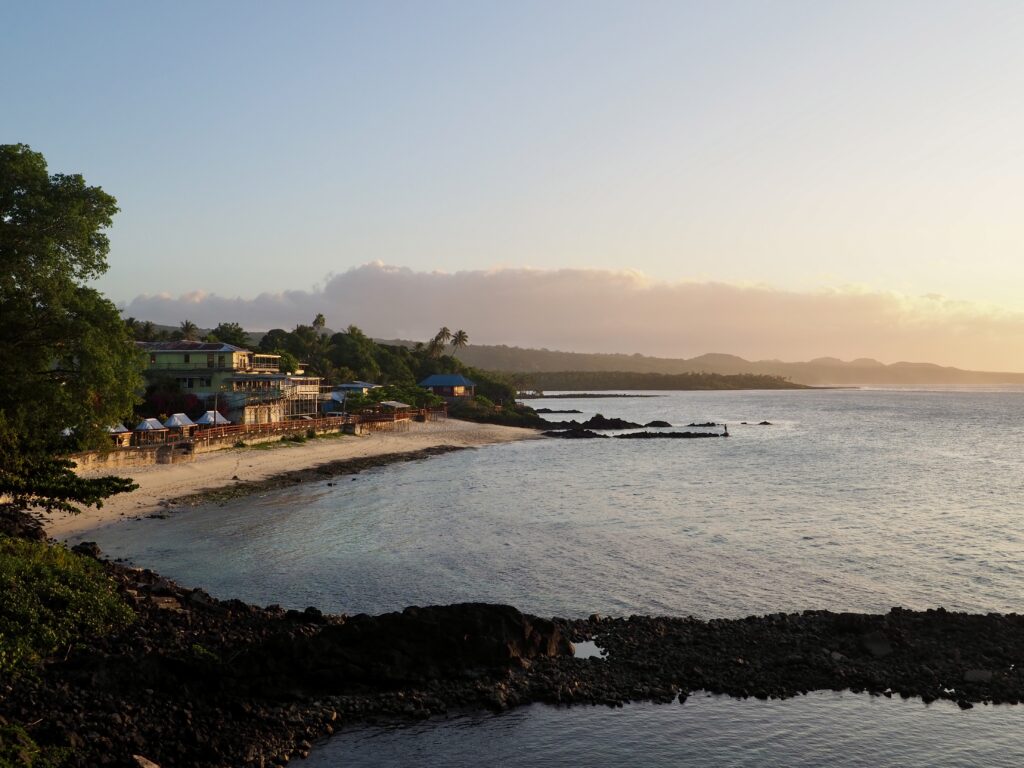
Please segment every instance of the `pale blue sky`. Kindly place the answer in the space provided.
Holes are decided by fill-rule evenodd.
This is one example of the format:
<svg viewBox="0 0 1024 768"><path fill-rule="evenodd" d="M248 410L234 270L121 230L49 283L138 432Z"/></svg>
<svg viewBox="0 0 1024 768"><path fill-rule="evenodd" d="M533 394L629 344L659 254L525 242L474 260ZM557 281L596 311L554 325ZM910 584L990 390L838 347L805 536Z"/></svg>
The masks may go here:
<svg viewBox="0 0 1024 768"><path fill-rule="evenodd" d="M1024 311L1024 4L1013 2L467 2L426 3L200 2L4 2L0 42L0 140L25 142L47 155L52 171L80 172L118 197L122 209L112 233L111 273L100 284L119 303L143 293L207 290L231 297L315 286L329 274L375 260L420 271L532 266L639 270L656 281L759 282L795 291L854 285L917 296L932 293Z"/></svg>

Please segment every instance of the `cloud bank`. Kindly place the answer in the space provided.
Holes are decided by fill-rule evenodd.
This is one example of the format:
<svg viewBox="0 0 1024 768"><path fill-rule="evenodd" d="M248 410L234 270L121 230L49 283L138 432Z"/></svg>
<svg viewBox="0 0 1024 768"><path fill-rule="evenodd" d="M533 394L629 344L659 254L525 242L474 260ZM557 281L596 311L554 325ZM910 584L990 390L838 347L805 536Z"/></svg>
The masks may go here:
<svg viewBox="0 0 1024 768"><path fill-rule="evenodd" d="M355 324L377 338L427 339L441 326L466 329L472 342L536 347L583 352L632 352L669 357L690 357L707 352L732 353L751 359L806 360L826 355L846 359L871 356L884 362L924 361L982 370L1024 371L1024 315L934 296L913 297L856 289L807 292L709 282L654 282L633 271L509 269L427 273L373 262L329 277L320 288L264 293L250 299L225 297L198 291L180 296L140 295L125 306L125 315L174 325L187 318L204 327L231 320L251 329L290 328L322 312L333 329Z"/></svg>

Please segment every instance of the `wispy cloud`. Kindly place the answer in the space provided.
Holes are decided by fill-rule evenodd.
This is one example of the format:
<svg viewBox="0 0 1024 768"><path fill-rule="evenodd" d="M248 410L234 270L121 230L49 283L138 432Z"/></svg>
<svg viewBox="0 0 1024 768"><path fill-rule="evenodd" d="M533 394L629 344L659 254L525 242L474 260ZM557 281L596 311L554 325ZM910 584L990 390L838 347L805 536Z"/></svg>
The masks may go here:
<svg viewBox="0 0 1024 768"><path fill-rule="evenodd" d="M356 324L375 337L425 339L443 325L469 331L472 341L579 351L612 351L688 357L707 352L725 352L755 359L803 360L826 355L844 358L873 357L888 363L900 360L923 361L987 370L1024 370L1024 315L933 295L913 297L855 287L809 292L711 282L662 283L633 271L499 269L448 273L418 272L377 262L332 275L318 288L261 294L253 298L230 298L198 291L178 296L141 294L124 307L127 315L174 325L186 317L204 326L232 320L252 329L289 328L322 312L334 329Z"/></svg>

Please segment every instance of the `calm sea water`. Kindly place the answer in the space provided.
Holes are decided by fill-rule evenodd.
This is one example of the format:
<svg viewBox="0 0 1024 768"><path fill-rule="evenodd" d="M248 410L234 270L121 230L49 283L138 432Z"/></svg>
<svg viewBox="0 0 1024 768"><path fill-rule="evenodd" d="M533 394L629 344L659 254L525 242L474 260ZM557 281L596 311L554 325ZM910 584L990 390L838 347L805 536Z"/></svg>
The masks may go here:
<svg viewBox="0 0 1024 768"><path fill-rule="evenodd" d="M409 605L474 600L507 602L539 615L660 614L723 617L814 608L880 612L895 606L1024 612L1024 393L1013 391L832 391L662 393L653 398L544 401L551 408L572 408L640 421L727 422L731 438L688 441L531 441L480 449L372 471L330 487L324 482L152 520L116 525L94 535L103 549L224 597L352 613L394 610ZM555 710L540 706L498 717L343 735L324 748L317 764L503 764L522 754L525 764L590 764L798 764L1014 764L1024 753L1021 709L980 708L965 714L936 705L833 694L770 704L693 698L685 706Z"/></svg>

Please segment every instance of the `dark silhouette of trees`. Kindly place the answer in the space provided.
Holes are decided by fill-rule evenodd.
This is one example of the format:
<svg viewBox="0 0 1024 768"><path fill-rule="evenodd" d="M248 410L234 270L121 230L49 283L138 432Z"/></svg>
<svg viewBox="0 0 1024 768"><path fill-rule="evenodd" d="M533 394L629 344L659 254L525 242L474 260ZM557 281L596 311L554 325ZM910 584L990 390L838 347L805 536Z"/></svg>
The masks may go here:
<svg viewBox="0 0 1024 768"><path fill-rule="evenodd" d="M0 496L13 506L76 511L79 504L99 506L107 496L134 488L132 481L114 477L82 479L72 471L73 464L59 457L72 450L110 445L105 428L130 415L141 383L141 362L128 328L114 305L88 284L107 270L108 239L105 233L118 209L114 198L98 187L87 186L81 175L49 174L44 156L21 144L0 146L0 315L0 357L17 373L7 377L0 391Z"/></svg>

